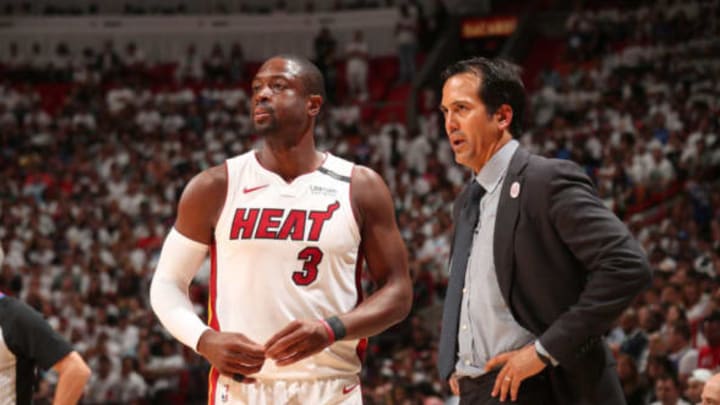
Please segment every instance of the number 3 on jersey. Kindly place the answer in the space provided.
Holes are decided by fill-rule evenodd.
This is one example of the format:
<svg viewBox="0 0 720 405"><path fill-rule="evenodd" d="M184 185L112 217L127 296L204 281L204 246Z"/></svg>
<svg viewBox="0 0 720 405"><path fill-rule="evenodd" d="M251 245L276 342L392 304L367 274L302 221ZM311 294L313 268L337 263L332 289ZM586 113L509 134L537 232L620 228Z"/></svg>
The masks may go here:
<svg viewBox="0 0 720 405"><path fill-rule="evenodd" d="M298 260L304 261L302 270L293 272L292 279L294 283L300 286L306 286L315 281L318 275L318 267L323 257L323 252L317 247L307 247L298 253Z"/></svg>

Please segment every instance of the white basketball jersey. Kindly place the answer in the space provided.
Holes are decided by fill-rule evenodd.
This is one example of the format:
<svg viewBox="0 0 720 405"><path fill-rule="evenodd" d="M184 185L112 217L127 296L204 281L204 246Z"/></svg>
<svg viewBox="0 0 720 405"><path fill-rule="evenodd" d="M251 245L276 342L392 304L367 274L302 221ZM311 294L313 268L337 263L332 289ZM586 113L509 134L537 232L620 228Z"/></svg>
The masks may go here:
<svg viewBox="0 0 720 405"><path fill-rule="evenodd" d="M328 153L322 166L313 172L298 177L289 183L259 164L255 152L251 151L226 161L228 184L226 201L215 230L215 241L211 248L210 325L217 330L242 333L261 345L291 321L298 319L316 319L349 312L360 303L360 232L350 203L350 180L353 164ZM335 343L318 354L289 366L279 367L269 358L255 377L273 379L302 379L356 375L361 369L360 352L364 347L364 341L344 340Z"/></svg>

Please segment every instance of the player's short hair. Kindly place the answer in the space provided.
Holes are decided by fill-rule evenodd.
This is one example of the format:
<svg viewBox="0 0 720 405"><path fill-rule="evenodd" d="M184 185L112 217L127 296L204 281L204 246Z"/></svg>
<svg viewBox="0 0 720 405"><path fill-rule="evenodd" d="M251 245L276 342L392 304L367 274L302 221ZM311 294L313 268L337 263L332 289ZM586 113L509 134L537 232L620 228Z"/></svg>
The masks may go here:
<svg viewBox="0 0 720 405"><path fill-rule="evenodd" d="M317 66L312 62L306 58L295 54L280 54L270 59L278 58L293 62L300 66L301 70L300 78L306 93L306 95L320 95L325 101L326 97L326 93L323 75Z"/></svg>

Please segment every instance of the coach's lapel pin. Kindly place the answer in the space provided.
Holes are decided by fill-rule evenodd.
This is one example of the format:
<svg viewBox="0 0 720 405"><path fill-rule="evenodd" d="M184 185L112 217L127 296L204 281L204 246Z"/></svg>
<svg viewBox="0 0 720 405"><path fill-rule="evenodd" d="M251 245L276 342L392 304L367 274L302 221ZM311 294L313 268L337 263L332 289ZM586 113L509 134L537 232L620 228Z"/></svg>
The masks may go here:
<svg viewBox="0 0 720 405"><path fill-rule="evenodd" d="M520 183L516 181L512 183L510 190L510 197L514 199L518 197L520 192Z"/></svg>

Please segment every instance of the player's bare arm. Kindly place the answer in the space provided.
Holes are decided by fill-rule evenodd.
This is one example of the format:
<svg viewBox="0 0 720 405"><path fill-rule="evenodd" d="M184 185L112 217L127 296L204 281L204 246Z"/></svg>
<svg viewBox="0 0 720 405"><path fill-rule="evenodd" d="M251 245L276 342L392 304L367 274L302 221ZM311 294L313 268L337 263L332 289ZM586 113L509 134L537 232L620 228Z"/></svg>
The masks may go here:
<svg viewBox="0 0 720 405"><path fill-rule="evenodd" d="M190 337L182 339L174 333L183 343L189 344L203 356L221 373L231 376L237 374L251 374L259 371L264 362L265 354L262 346L252 341L242 334L216 331L204 325L200 326L197 322L199 318L192 312L192 305L188 296L188 286L198 269L200 263L187 265L197 259L189 256L186 260L175 260L165 271L162 253L151 291L151 299L156 312L165 326L172 332L177 331L184 334L183 328L192 327L201 334L198 339L191 331L187 333ZM227 174L223 164L209 169L197 175L189 182L180 199L177 217L174 227L178 234L174 236L179 239L187 238L185 247L178 245L180 255L194 249L195 245L200 246L212 244L214 228L223 207L227 190ZM168 295L179 301L175 307L154 303L162 299L152 297ZM161 288L161 293L153 294L156 285ZM204 251L200 251L202 261L206 255L206 246ZM186 309L182 314L167 314L167 312L177 312ZM163 250L170 249L167 238ZM173 258L168 258L166 262L171 262Z"/></svg>
<svg viewBox="0 0 720 405"><path fill-rule="evenodd" d="M345 314L336 314L346 330L346 339L355 339L375 335L404 319L409 312L412 304L412 286L408 268L407 251L396 223L392 199L389 190L379 175L368 168L356 166L351 182L353 209L361 229L362 247L371 277L378 287L377 291L365 300L356 308ZM288 325L266 342L267 355L276 360L278 365L291 364L320 351L334 342L326 324L318 320L297 320Z"/></svg>
<svg viewBox="0 0 720 405"><path fill-rule="evenodd" d="M392 197L388 188L380 176L369 168L357 166L352 179L352 198L355 212L359 222L362 238L362 245L370 277L377 287L376 291L351 312L339 316L347 331L347 338L351 339L375 335L400 322L408 315L412 305L412 283L409 272L407 250L397 225Z"/></svg>
<svg viewBox="0 0 720 405"><path fill-rule="evenodd" d="M227 191L227 173L224 164L215 166L200 173L194 177L185 188L179 201L177 217L174 226L183 235L195 241L208 245L212 242L214 229L223 207Z"/></svg>

